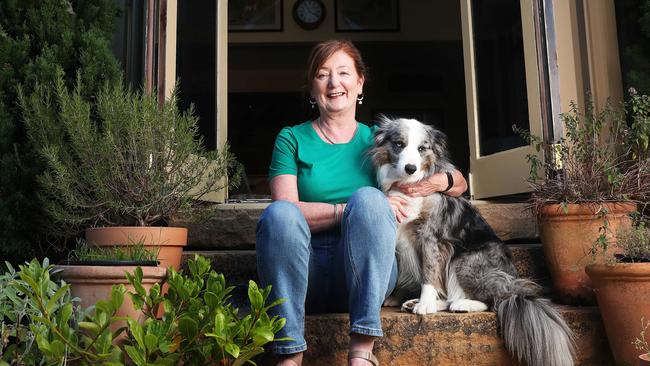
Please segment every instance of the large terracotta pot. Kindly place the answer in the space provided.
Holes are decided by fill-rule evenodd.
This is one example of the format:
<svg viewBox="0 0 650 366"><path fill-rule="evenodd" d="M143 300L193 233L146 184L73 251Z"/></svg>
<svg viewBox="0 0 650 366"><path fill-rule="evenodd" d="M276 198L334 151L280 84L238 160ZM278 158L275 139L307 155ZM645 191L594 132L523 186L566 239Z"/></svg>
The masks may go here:
<svg viewBox="0 0 650 366"><path fill-rule="evenodd" d="M103 246L127 245L142 242L147 249L152 250L159 250L158 258L161 267L172 267L178 271L179 270L183 248L187 245L187 238L188 232L186 228L170 227L104 227L87 229L85 235L88 245Z"/></svg>
<svg viewBox="0 0 650 366"><path fill-rule="evenodd" d="M110 298L111 290L112 286L118 284L124 284L126 288L127 292L135 292L125 276L125 272L133 274L137 266L98 266L76 265L61 265L56 268L64 270L60 272L61 278L67 283L71 285L71 296L80 298L82 307L87 307L93 305L100 300L106 300ZM141 267L143 271L143 287L148 291L156 283L161 283L165 280L166 274L166 268L160 266L152 267ZM136 320L142 320L143 315L141 311L135 310L130 296L125 294L123 304L116 316L127 316ZM125 321L120 321L115 323L111 327L112 331L117 330L119 327L127 325Z"/></svg>
<svg viewBox="0 0 650 366"><path fill-rule="evenodd" d="M621 263L612 265L600 264L591 264L586 267L586 271L592 282L611 349L617 363L635 365L639 363L638 355L641 351L636 350L632 342L639 336L641 329L641 318L650 319L650 263Z"/></svg>
<svg viewBox="0 0 650 366"><path fill-rule="evenodd" d="M592 262L589 252L600 234L599 230L603 225L603 220L595 215L600 205L586 204L569 204L566 213L560 204L550 204L543 207L538 220L541 239L549 272L552 278L555 292L558 301L567 304L594 304L595 300L591 287L591 282L584 270L585 265ZM615 246L615 240L613 236L619 228L630 227L632 223L628 216L629 212L636 211L636 205L632 203L608 203L603 205L609 212L608 217L610 232L607 236L610 243ZM604 263L606 259L601 255L595 263Z"/></svg>

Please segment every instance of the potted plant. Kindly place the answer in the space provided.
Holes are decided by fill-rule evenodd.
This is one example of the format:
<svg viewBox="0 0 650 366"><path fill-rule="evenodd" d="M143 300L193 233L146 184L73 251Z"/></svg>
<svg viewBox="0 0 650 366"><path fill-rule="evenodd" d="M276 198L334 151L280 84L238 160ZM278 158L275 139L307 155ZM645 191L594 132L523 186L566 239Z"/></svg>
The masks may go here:
<svg viewBox="0 0 650 366"><path fill-rule="evenodd" d="M105 86L91 103L82 98L84 88L78 76L76 87L71 91L67 90L60 74L58 81L51 89L41 85L29 96L19 93L19 99L30 138L38 147L47 164L46 172L39 178L42 189L41 198L46 211L51 218L50 232L67 237L78 235L85 229L88 245L121 245L125 243L143 242L145 246L159 247L161 265L178 269L183 246L187 244L187 229L167 227L167 223L176 215L182 212L184 216L196 217L214 208L199 201L207 195L225 187L229 170L236 172L230 176L230 183L235 184L239 175L234 158L226 146L220 151L206 151L198 134L197 118L192 114L192 109L183 114L177 107L175 95L159 105L154 95L145 95L125 88L120 82Z"/></svg>
<svg viewBox="0 0 650 366"><path fill-rule="evenodd" d="M115 285L122 285L128 291L136 291L129 282L127 276L135 276L139 278L144 289L150 289L157 283L160 287L165 280L167 268L158 266L157 253L146 249L142 242L127 246L101 247L89 246L80 238L75 249L71 251L68 259L61 265L55 267L61 277L66 283L71 285L72 296L80 299L80 305L86 307L91 306L110 297ZM130 298L126 298L118 309L116 316L140 320L144 319L142 312L135 308ZM112 323L110 328L114 331L126 325L126 321Z"/></svg>
<svg viewBox="0 0 650 366"><path fill-rule="evenodd" d="M650 227L647 219L642 219L633 227L621 230L617 234L617 242L621 253L617 254L611 262L602 264L590 264L586 266L586 271L592 281L605 328L612 351L617 362L622 363L636 364L638 353L634 350L642 346L645 341L644 333L649 324L642 322L641 338L635 339L635 335L639 334L637 326L639 319L650 319L650 253ZM644 348L647 354L647 343Z"/></svg>
<svg viewBox="0 0 650 366"><path fill-rule="evenodd" d="M570 112L562 114L565 136L555 144L543 141L540 137L523 134L545 157L544 162L536 155L528 155L531 168L532 201L538 215L538 223L546 260L558 301L571 304L581 303L588 304L595 302L589 278L584 271L584 266L589 262L604 262L602 251L594 251L593 242L604 248L617 245L613 234L619 229L631 226L630 213L636 211L639 203L647 202L650 195L650 171L648 159L648 141L650 134L650 101L647 96L640 96L630 89L630 101L620 108L614 108L609 105L601 111L596 111L591 98L587 98L585 112L581 114L575 103L571 104Z"/></svg>

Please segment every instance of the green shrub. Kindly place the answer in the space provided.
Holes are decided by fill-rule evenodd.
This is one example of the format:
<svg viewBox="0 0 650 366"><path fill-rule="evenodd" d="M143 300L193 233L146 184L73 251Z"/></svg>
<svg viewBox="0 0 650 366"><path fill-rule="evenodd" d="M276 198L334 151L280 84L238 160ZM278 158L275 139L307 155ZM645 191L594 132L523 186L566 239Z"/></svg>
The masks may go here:
<svg viewBox="0 0 650 366"><path fill-rule="evenodd" d="M196 255L194 259L187 262L188 274L177 273L172 267L168 269L169 292L164 296L160 296L160 287L155 284L147 294L141 285L142 273L138 272L133 276L126 274L137 293L130 295L136 307L143 309L148 316L143 326L130 319L131 344L125 347L129 355L142 355L136 365L144 365L150 363L175 364L179 359L186 364L197 365L208 365L239 366L262 352L265 344L274 341L274 335L285 325L285 320L276 316L270 317L266 311L284 301L280 299L266 306L266 302L271 290L270 286L261 290L253 280L249 282L248 293L251 309L249 314L241 316L238 310L228 301L233 287L226 286L224 276L213 271L208 260ZM162 319L157 319L154 311L159 305L163 306L165 311Z"/></svg>
<svg viewBox="0 0 650 366"><path fill-rule="evenodd" d="M139 267L133 275L127 276L136 291L128 294L146 317L142 324L127 318L127 327L111 332L110 325L123 319L115 316L123 302L126 291L123 285L112 286L111 298L81 310L77 299L71 299L70 285L52 281L53 266L45 259L42 264L35 259L15 272L9 264L8 271L0 276L0 341L0 366L23 365L101 364L110 366L125 365L176 365L182 362L186 365L209 365L240 366L262 352L264 345L275 340L275 334L285 325L285 320L276 316L270 318L267 311L283 300L266 305L271 287L261 289L251 280L249 284L248 294L251 312L243 315L230 301L230 294L233 288L226 285L224 276L213 271L207 259L198 256L188 262L188 274L169 269L168 276L169 291L161 296L161 285L155 284L148 293L142 286L142 271ZM126 339L117 346L113 345L113 340L126 331ZM157 306L163 306L166 311L161 319L157 319Z"/></svg>
<svg viewBox="0 0 650 366"><path fill-rule="evenodd" d="M648 143L650 136L650 98L630 90L630 100L619 108L615 108L608 104L602 111L597 111L591 98L587 98L584 112L580 111L575 103L571 103L570 111L561 115L565 134L556 144L549 143L538 136L533 136L524 131L515 129L532 143L537 151L543 153L543 160L536 154L527 155L531 167L529 182L532 188L532 200L537 208L549 203L587 203L596 205L610 201L635 201L646 205L650 199L650 156ZM632 122L630 127L627 123L628 117Z"/></svg>
<svg viewBox="0 0 650 366"><path fill-rule="evenodd" d="M223 189L228 171L237 165L227 146L220 151L206 151L198 134L197 118L189 111L182 114L177 107L175 95L159 106L154 92L150 97L124 88L121 81L108 85L99 92L95 103L84 99L85 86L79 80L74 90L69 91L60 77L54 89L40 87L30 96L21 93L20 98L29 134L47 163L47 169L39 179L42 189L41 200L50 219L50 232L62 235L73 235L88 227L99 226L142 226L163 225L180 211L187 215L211 208L197 201L205 195ZM229 184L237 183L237 173Z"/></svg>
<svg viewBox="0 0 650 366"><path fill-rule="evenodd" d="M49 84L55 81L58 69L62 69L66 76L66 83L71 86L78 71L83 70L84 80L88 82L85 97L95 95L100 86L109 81L114 81L120 78L119 64L109 49L109 40L113 37L115 23L119 13L114 0L73 1L63 0L3 0L0 6L0 78L0 172L0 258L10 259L14 263L20 263L36 255L42 256L53 240L41 224L46 219L36 195L38 188L36 178L45 168L33 144L27 139L25 129L22 123L22 114L17 102L17 86L21 85L26 94L31 93L36 83Z"/></svg>

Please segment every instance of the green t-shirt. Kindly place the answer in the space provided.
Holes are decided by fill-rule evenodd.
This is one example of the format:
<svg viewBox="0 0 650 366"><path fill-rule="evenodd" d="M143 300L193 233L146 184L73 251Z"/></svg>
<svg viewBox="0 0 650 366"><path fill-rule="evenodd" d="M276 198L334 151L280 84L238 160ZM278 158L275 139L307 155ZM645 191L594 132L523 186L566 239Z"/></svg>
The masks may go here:
<svg viewBox="0 0 650 366"><path fill-rule="evenodd" d="M341 144L329 144L323 141L312 127L311 120L298 125L283 128L276 139L269 171L269 179L279 175L288 174L297 176L297 182L300 201L311 202L345 203L352 194L358 189L365 186L377 187L375 173L371 158L367 151L373 144L375 129L360 123L354 136L350 142Z"/></svg>

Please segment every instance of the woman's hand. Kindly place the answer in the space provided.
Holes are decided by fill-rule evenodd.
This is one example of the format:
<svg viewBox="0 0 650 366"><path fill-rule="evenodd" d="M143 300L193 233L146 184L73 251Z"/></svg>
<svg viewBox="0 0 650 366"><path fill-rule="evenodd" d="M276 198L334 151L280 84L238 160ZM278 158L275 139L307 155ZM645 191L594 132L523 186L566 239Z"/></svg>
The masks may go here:
<svg viewBox="0 0 650 366"><path fill-rule="evenodd" d="M467 183L461 172L455 169L452 173L453 183L452 187L448 190L447 190L449 183L446 173L437 173L432 175L427 179L415 183L407 184L401 184L395 185L399 190L410 197L424 197L439 192L455 197L461 196L467 189Z"/></svg>
<svg viewBox="0 0 650 366"><path fill-rule="evenodd" d="M408 215L406 210L406 206L408 203L408 199L398 196L387 196L390 205L394 212L397 223L401 223Z"/></svg>
<svg viewBox="0 0 650 366"><path fill-rule="evenodd" d="M398 184L397 187L400 191L407 195L411 197L424 197L443 190L446 189L447 184L446 175L442 174L445 176L445 186L443 187L433 182L432 183L434 176L429 177L429 179L422 180L418 182L414 183L406 184Z"/></svg>

